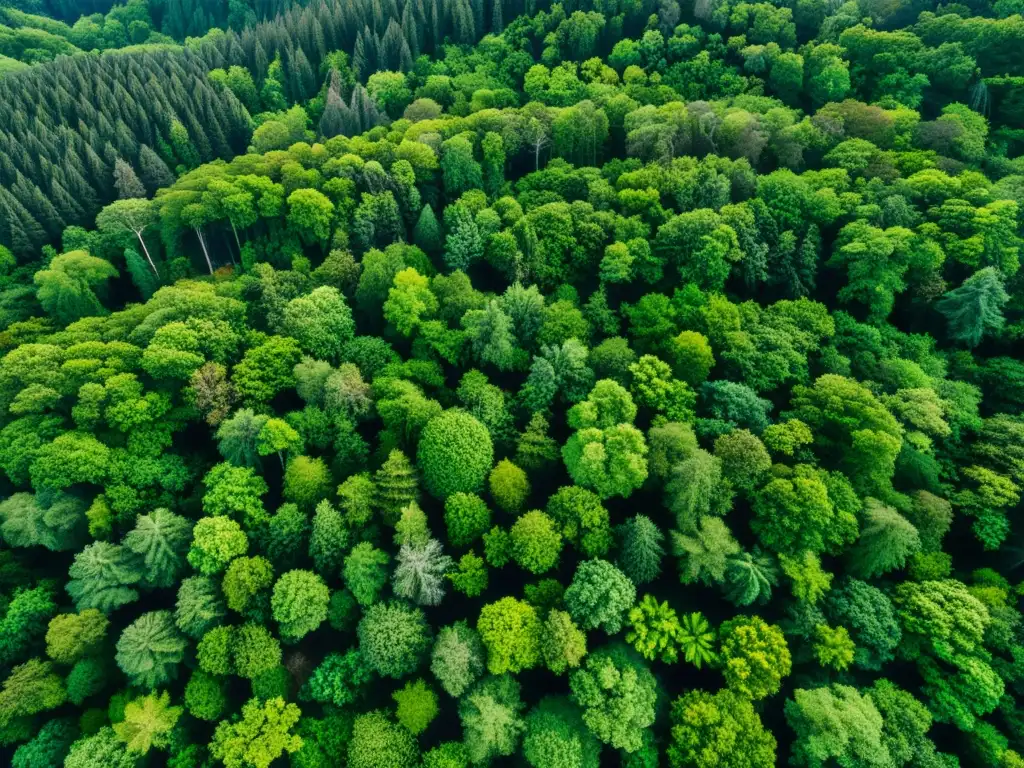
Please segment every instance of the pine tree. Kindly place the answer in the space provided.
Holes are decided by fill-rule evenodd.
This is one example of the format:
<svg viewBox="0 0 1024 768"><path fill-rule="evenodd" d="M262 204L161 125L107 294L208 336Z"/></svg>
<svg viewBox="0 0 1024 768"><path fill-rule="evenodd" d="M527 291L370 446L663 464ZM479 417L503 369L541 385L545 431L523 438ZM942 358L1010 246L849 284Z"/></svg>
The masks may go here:
<svg viewBox="0 0 1024 768"><path fill-rule="evenodd" d="M1002 309L1010 298L1003 285L1003 279L996 267L987 267L978 271L957 288L946 293L936 304L936 309L947 318L950 337L970 347L976 347L986 334L996 333L1001 330L1005 322Z"/></svg>
<svg viewBox="0 0 1024 768"><path fill-rule="evenodd" d="M332 86L328 91L324 110L318 128L321 138L328 139L343 133L348 119L347 110L337 89Z"/></svg>
<svg viewBox="0 0 1024 768"><path fill-rule="evenodd" d="M392 524L400 518L402 508L419 500L418 476L414 467L403 452L397 449L391 451L387 459L374 476L374 482L376 487L375 502L387 521Z"/></svg>
<svg viewBox="0 0 1024 768"><path fill-rule="evenodd" d="M119 157L115 162L113 174L115 187L119 199L136 198L146 198L146 189L130 165Z"/></svg>

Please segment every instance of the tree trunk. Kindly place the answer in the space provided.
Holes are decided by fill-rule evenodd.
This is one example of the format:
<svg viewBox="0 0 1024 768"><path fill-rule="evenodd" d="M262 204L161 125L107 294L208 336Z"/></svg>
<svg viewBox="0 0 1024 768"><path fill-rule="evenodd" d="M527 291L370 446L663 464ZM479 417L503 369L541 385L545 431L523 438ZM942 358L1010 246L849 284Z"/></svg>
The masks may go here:
<svg viewBox="0 0 1024 768"><path fill-rule="evenodd" d="M155 276L159 279L159 273L148 251L148 249L143 239L141 230L136 230L135 232L144 252L146 258Z"/></svg>
<svg viewBox="0 0 1024 768"><path fill-rule="evenodd" d="M200 229L197 226L194 230L200 243L208 266L209 272L212 275L214 271L212 264L203 235Z"/></svg>

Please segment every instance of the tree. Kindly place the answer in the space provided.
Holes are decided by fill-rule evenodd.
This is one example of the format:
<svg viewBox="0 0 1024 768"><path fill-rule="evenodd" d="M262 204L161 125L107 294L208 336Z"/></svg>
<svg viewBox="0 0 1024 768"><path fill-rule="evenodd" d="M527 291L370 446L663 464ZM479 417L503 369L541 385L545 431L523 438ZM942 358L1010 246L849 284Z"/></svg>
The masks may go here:
<svg viewBox="0 0 1024 768"><path fill-rule="evenodd" d="M429 280L410 266L396 274L393 285L383 306L384 318L404 336L411 336L417 327L423 322L430 319L438 310L438 300L430 290Z"/></svg>
<svg viewBox="0 0 1024 768"><path fill-rule="evenodd" d="M761 440L747 430L736 430L718 437L715 442L714 454L721 462L723 476L738 488L747 491L752 490L771 467L771 460L768 452Z"/></svg>
<svg viewBox="0 0 1024 768"><path fill-rule="evenodd" d="M185 566L185 557L190 543L191 527L186 519L165 509L159 509L136 518L134 529L125 536L122 545L138 559L137 567L142 574L142 585L151 588L168 588L177 583Z"/></svg>
<svg viewBox="0 0 1024 768"><path fill-rule="evenodd" d="M285 334L296 340L304 351L317 358L334 362L338 359L345 344L353 339L355 327L351 311L340 291L330 286L322 286L312 290L309 294L292 299L284 308L282 328Z"/></svg>
<svg viewBox="0 0 1024 768"><path fill-rule="evenodd" d="M67 693L60 677L53 669L52 663L38 659L31 659L25 663L12 668L0 691L0 722L7 730L16 718L27 718L44 711L57 708L67 700Z"/></svg>
<svg viewBox="0 0 1024 768"><path fill-rule="evenodd" d="M236 722L224 721L217 726L210 748L211 755L224 762L226 768L269 768L270 764L284 753L295 753L302 745L302 738L291 732L298 722L302 711L295 705L287 703L282 698L274 698L263 701L253 698L243 705L240 719Z"/></svg>
<svg viewBox="0 0 1024 768"><path fill-rule="evenodd" d="M314 189L295 189L287 198L288 211L287 218L289 227L298 233L309 242L325 241L331 235L331 225L335 212L335 206L327 196Z"/></svg>
<svg viewBox="0 0 1024 768"><path fill-rule="evenodd" d="M204 517L197 522L193 529L193 540L187 555L188 562L204 575L214 575L223 572L232 559L246 554L249 544L248 539L237 522L225 517Z"/></svg>
<svg viewBox="0 0 1024 768"><path fill-rule="evenodd" d="M525 472L507 459L503 459L494 466L489 475L488 486L492 497L499 508L507 512L515 513L521 510L530 494L530 482Z"/></svg>
<svg viewBox="0 0 1024 768"><path fill-rule="evenodd" d="M891 765L891 757L882 741L882 718L871 699L849 686L835 684L831 686L796 690L792 700L787 700L785 707L786 718L797 737L794 743L792 761L799 766L824 767L834 760L840 763L879 766Z"/></svg>
<svg viewBox="0 0 1024 768"><path fill-rule="evenodd" d="M699 670L704 663L711 663L717 660L715 649L716 634L707 620L700 612L693 612L682 617L678 634L678 640L685 661L694 664Z"/></svg>
<svg viewBox="0 0 1024 768"><path fill-rule="evenodd" d="M394 522L399 518L402 509L419 499L418 477L415 468L406 456L399 450L391 450L387 459L374 476L376 491L375 503L382 511L387 521Z"/></svg>
<svg viewBox="0 0 1024 768"><path fill-rule="evenodd" d="M776 626L767 624L759 616L745 617L741 616L725 622L720 626L721 652L720 662L726 682L730 689L750 699L761 699L778 692L782 678L787 677L791 669L791 656L782 631Z"/></svg>
<svg viewBox="0 0 1024 768"><path fill-rule="evenodd" d="M419 605L439 605L444 596L444 577L453 565L451 558L443 554L441 543L435 539L430 539L421 545L403 544L396 559L396 565L392 578L394 592L399 597L406 598Z"/></svg>
<svg viewBox="0 0 1024 768"><path fill-rule="evenodd" d="M102 209L96 218L96 226L99 231L113 236L129 233L134 234L142 248L153 274L159 278L159 273L142 235L157 220L157 212L152 200L145 199L145 194L139 195L134 194L114 202Z"/></svg>
<svg viewBox="0 0 1024 768"><path fill-rule="evenodd" d="M460 549L468 546L490 529L491 525L491 514L485 503L480 497L473 494L459 492L451 495L445 500L445 510L444 515L449 542L453 547Z"/></svg>
<svg viewBox="0 0 1024 768"><path fill-rule="evenodd" d="M870 578L904 566L908 557L920 549L920 539L916 528L893 508L869 498L865 501L864 522L857 543L850 553L852 571L859 576Z"/></svg>
<svg viewBox="0 0 1024 768"><path fill-rule="evenodd" d="M145 755L153 748L164 749L169 746L172 730L183 712L183 708L179 706L171 706L169 693L165 692L152 693L129 702L124 708L124 720L113 724L114 731L118 738L125 743L129 752Z"/></svg>
<svg viewBox="0 0 1024 768"><path fill-rule="evenodd" d="M636 588L623 573L606 561L598 559L582 561L577 568L571 584L565 593L565 605L573 620L584 629L591 630L600 627L609 634L616 634L622 627L627 613L636 600Z"/></svg>
<svg viewBox="0 0 1024 768"><path fill-rule="evenodd" d="M555 521L563 536L584 555L591 557L602 557L606 555L611 545L612 534L609 523L608 512L596 494L578 486L568 486L559 489L550 497L546 506L546 512Z"/></svg>
<svg viewBox="0 0 1024 768"><path fill-rule="evenodd" d="M109 766L113 768L136 768L140 756L128 752L124 744L116 735L110 726L103 726L95 733L80 739L74 742L64 762L65 768L94 768L98 766Z"/></svg>
<svg viewBox="0 0 1024 768"><path fill-rule="evenodd" d="M254 623L248 623L239 627L231 643L231 647L235 669L238 675L249 680L255 680L262 675L279 667L282 655L279 643L263 625Z"/></svg>
<svg viewBox="0 0 1024 768"><path fill-rule="evenodd" d="M87 655L91 655L100 649L101 644L105 638L109 625L109 620L96 608L87 608L76 614L62 614L55 616L50 620L46 633L46 650L49 657L59 664L72 664ZM7 619L12 615L9 607Z"/></svg>
<svg viewBox="0 0 1024 768"><path fill-rule="evenodd" d="M415 737L405 728L392 722L383 712L375 711L356 716L352 729L352 736L348 746L347 757L347 765L353 768L413 768L417 761L418 751Z"/></svg>
<svg viewBox="0 0 1024 768"><path fill-rule="evenodd" d="M814 652L820 665L824 667L832 667L840 671L847 669L854 661L855 647L845 627L832 628L825 624L818 624L815 629L815 637Z"/></svg>
<svg viewBox="0 0 1024 768"><path fill-rule="evenodd" d="M301 570L291 570L282 575L274 585L271 601L271 609L274 620L278 622L281 637L285 642L292 643L296 642L310 632L314 631L326 620L330 591L319 576L309 571Z"/></svg>
<svg viewBox="0 0 1024 768"><path fill-rule="evenodd" d="M198 639L226 617L227 610L221 598L221 590L213 579L203 576L195 576L184 579L179 587L175 612L175 622L179 629L192 639Z"/></svg>
<svg viewBox="0 0 1024 768"><path fill-rule="evenodd" d="M570 674L571 699L582 709L582 720L598 740L629 753L637 751L642 746L642 732L654 722L657 685L655 678L638 657L626 646L612 645L589 654L583 666Z"/></svg>
<svg viewBox="0 0 1024 768"><path fill-rule="evenodd" d="M541 635L541 624L533 606L511 597L506 597L494 603L482 607L476 628L487 653L487 669L493 675L500 675L507 672L515 673L535 666L541 659L540 639Z"/></svg>
<svg viewBox="0 0 1024 768"><path fill-rule="evenodd" d="M374 672L369 666L363 654L357 649L350 649L343 654L337 653L328 654L314 670L300 692L300 699L308 699L341 707L349 706L357 701L365 692L369 683L374 679Z"/></svg>
<svg viewBox="0 0 1024 768"><path fill-rule="evenodd" d="M438 714L437 696L422 679L412 682L407 682L402 690L394 692L392 696L396 703L396 718L398 722L413 734L417 735L424 731Z"/></svg>
<svg viewBox="0 0 1024 768"><path fill-rule="evenodd" d="M996 267L987 267L977 271L959 287L946 293L935 305L936 309L946 317L950 335L953 339L970 347L976 347L985 335L998 333L1006 323L1002 311L1009 297L1003 285L1003 279Z"/></svg>
<svg viewBox="0 0 1024 768"><path fill-rule="evenodd" d="M623 423L605 429L593 428L582 429L573 434L562 449L562 456L569 474L577 484L592 489L603 499L616 495L628 498L647 478L647 447L642 433L630 424Z"/></svg>
<svg viewBox="0 0 1024 768"><path fill-rule="evenodd" d="M564 697L545 696L526 716L523 743L523 755L533 768L557 768L570 765L580 768L598 768L601 746L583 722L579 709Z"/></svg>
<svg viewBox="0 0 1024 768"><path fill-rule="evenodd" d="M639 585L653 581L660 573L664 550L662 543L664 536L656 525L646 515L635 515L616 528L616 536L619 543L616 564L634 584Z"/></svg>
<svg viewBox="0 0 1024 768"><path fill-rule="evenodd" d="M653 596L648 594L629 611L630 630L626 637L626 641L631 644L648 661L659 659L667 663L674 663L678 657L678 640L681 629L675 610L670 607L666 601L659 602Z"/></svg>
<svg viewBox="0 0 1024 768"><path fill-rule="evenodd" d="M725 579L731 558L740 553L740 548L727 526L721 519L713 517L703 517L692 535L685 535L675 531L671 532L674 553L679 556L680 580L684 585L699 581L707 585L722 583Z"/></svg>
<svg viewBox="0 0 1024 768"><path fill-rule="evenodd" d="M519 517L510 530L511 542L511 554L516 563L529 572L537 574L549 570L556 565L562 546L562 538L556 529L554 521L547 515L542 512L534 510Z"/></svg>
<svg viewBox="0 0 1024 768"><path fill-rule="evenodd" d="M772 587L778 583L778 570L773 558L755 549L754 553L744 552L732 558L727 566L726 579L728 583L727 598L737 606L748 606L756 602L766 603L770 599Z"/></svg>
<svg viewBox="0 0 1024 768"><path fill-rule="evenodd" d="M899 646L902 638L902 632L893 603L886 594L876 587L855 579L851 579L829 593L825 602L826 611L835 623L848 628L855 645L854 663L859 667L877 671L894 658L894 653Z"/></svg>
<svg viewBox="0 0 1024 768"><path fill-rule="evenodd" d="M380 675L399 679L414 672L423 660L431 644L431 632L421 609L408 607L398 602L375 603L366 610L357 628L360 649L373 669Z"/></svg>
<svg viewBox="0 0 1024 768"><path fill-rule="evenodd" d="M454 698L459 698L484 673L484 647L477 632L464 622L460 621L440 630L434 643L431 658L431 670L444 690Z"/></svg>
<svg viewBox="0 0 1024 768"><path fill-rule="evenodd" d="M151 689L164 685L177 677L177 667L183 659L187 644L187 640L176 627L172 614L168 611L152 611L142 615L123 631L117 643L115 661L133 685Z"/></svg>
<svg viewBox="0 0 1024 768"><path fill-rule="evenodd" d="M758 766L775 764L776 759L776 740L770 731L765 729L757 712L748 700L730 690L723 690L713 694L694 689L673 701L670 710L671 742L666 751L670 768L754 768Z"/></svg>
<svg viewBox="0 0 1024 768"><path fill-rule="evenodd" d="M131 553L122 547L100 541L90 544L77 554L69 570L69 580L65 588L79 611L94 608L107 613L138 598L138 593L132 586L140 581L141 577Z"/></svg>
<svg viewBox="0 0 1024 768"><path fill-rule="evenodd" d="M487 762L494 757L512 755L526 726L522 718L523 704L521 700L519 683L510 675L488 676L480 681L461 698L459 705L459 715L462 723L466 750L471 761L475 763Z"/></svg>
<svg viewBox="0 0 1024 768"><path fill-rule="evenodd" d="M587 650L586 636L576 625L568 613L560 610L550 609L541 629L540 644L542 657L549 670L560 675L569 669L578 667Z"/></svg>
<svg viewBox="0 0 1024 768"><path fill-rule="evenodd" d="M771 480L756 493L753 500L754 521L752 525L766 549L790 555L807 550L817 553L828 550L834 550L857 536L857 521L853 514L837 506L831 498L824 477L806 465L798 465L789 477L777 477Z"/></svg>
<svg viewBox="0 0 1024 768"><path fill-rule="evenodd" d="M355 546L345 558L343 576L346 585L360 605L369 606L375 603L387 581L387 568L390 558L386 553L376 548L369 542L361 542Z"/></svg>
<svg viewBox="0 0 1024 768"><path fill-rule="evenodd" d="M428 492L441 499L458 492L471 493L480 490L493 463L493 447L489 432L477 419L464 411L456 409L449 409L428 422L421 436L417 456L418 462L423 471L424 483Z"/></svg>

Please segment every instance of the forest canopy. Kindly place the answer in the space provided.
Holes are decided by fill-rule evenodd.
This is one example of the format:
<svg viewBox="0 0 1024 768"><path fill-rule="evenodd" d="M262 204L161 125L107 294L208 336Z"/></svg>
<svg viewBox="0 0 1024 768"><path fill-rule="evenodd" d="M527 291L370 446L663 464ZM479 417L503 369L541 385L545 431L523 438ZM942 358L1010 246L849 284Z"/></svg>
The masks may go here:
<svg viewBox="0 0 1024 768"><path fill-rule="evenodd" d="M467 768L492 764L555 768L967 767L1024 765L1021 489L1024 483L1024 287L1020 271L1024 212L1024 7L1019 0L959 4L740 0L480 0L128 0L0 0L0 760L17 768Z"/></svg>

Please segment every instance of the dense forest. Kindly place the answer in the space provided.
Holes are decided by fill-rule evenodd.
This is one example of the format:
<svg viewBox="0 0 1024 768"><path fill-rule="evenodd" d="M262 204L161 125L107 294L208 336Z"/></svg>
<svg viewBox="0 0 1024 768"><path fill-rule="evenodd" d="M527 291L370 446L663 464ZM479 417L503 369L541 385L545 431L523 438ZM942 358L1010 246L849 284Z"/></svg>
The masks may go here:
<svg viewBox="0 0 1024 768"><path fill-rule="evenodd" d="M227 0L0 0L0 761L16 768L466 768L481 766L672 768L1024 768L1024 523L1024 274L1024 0L940 4L875 0Z"/></svg>

